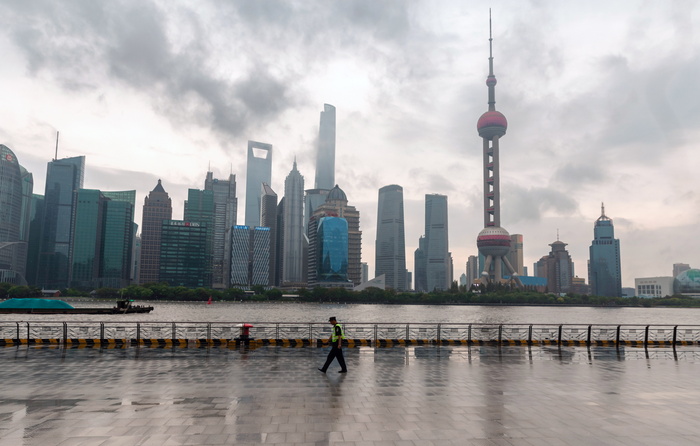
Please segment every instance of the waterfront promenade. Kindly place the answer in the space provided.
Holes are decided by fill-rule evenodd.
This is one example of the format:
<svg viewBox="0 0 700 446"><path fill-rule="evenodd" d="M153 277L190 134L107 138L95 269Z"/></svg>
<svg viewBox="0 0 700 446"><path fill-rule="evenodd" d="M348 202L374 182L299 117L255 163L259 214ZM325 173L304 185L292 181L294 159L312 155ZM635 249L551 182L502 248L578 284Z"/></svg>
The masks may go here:
<svg viewBox="0 0 700 446"><path fill-rule="evenodd" d="M0 445L114 445L245 444L370 446L393 445L700 445L700 346L678 348L517 346L417 346L385 348L363 347L344 349L350 373L338 375L335 363L325 375L316 370L323 362L328 349L315 347L289 348L268 346L250 350L220 347L204 348L71 348L25 345L0 348L2 379L0 398Z"/></svg>

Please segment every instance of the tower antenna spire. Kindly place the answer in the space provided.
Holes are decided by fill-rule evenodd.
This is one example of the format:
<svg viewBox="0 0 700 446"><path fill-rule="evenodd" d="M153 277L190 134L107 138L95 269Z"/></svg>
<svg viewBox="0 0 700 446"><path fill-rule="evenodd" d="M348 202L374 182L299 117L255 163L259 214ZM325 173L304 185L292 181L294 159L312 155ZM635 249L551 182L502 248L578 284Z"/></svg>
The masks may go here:
<svg viewBox="0 0 700 446"><path fill-rule="evenodd" d="M491 13L491 9L489 9L489 73L487 78L488 94L488 111L495 111L495 86L497 82L496 78L494 74L493 65L492 24Z"/></svg>
<svg viewBox="0 0 700 446"><path fill-rule="evenodd" d="M55 156L54 160L55 162L58 158L57 159L58 150L59 132L60 131L57 131L56 138L55 152Z"/></svg>

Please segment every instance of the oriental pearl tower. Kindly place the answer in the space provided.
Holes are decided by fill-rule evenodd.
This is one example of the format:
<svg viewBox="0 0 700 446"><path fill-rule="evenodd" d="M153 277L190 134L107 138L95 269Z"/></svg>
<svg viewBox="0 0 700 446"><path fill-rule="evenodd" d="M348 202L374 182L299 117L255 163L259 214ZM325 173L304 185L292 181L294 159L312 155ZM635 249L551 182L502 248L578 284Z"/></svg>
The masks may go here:
<svg viewBox="0 0 700 446"><path fill-rule="evenodd" d="M477 123L478 132L483 141L484 207L484 228L477 237L477 245L480 253L485 259L481 276L481 281L485 284L492 281L497 283L503 281L502 264L507 269L511 277L518 285L523 285L507 258L511 248L511 239L508 231L500 226L500 189L499 166L499 139L506 134L507 126L507 121L504 115L495 109L495 88L497 81L493 71L493 58L492 45L491 18L489 13L489 74L486 80L486 84L488 88L488 111L481 115Z"/></svg>

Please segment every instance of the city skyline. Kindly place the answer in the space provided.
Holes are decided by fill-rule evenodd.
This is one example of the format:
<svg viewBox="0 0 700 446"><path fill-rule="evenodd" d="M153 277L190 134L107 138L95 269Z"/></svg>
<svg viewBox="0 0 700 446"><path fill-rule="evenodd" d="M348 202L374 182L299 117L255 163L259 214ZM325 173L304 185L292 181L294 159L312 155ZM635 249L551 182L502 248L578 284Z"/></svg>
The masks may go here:
<svg viewBox="0 0 700 446"><path fill-rule="evenodd" d="M529 267L546 252L558 229L582 278L593 228L602 201L621 241L623 286L633 286L634 278L668 275L673 263L700 264L700 242L690 236L700 223L699 181L694 174L700 155L693 149L698 111L687 88L700 70L700 63L689 48L697 45L698 8L691 3L651 4L638 9L638 2L592 3L577 8L552 2L473 5L447 1L438 8L422 2L321 4L275 3L273 8L234 1L224 6L203 2L195 9L156 2L132 3L86 5L78 1L69 8L8 3L0 5L7 24L0 34L0 46L7 58L0 90L11 106L1 112L0 139L34 176L34 193L45 190L46 165L54 156L56 129L61 131L58 158L86 156L84 188L107 190L137 189L136 203L141 203L160 177L172 200L174 219L181 218L188 188L201 188L201 177L210 169L218 179L236 174L239 187L245 184L247 140L263 141L275 147L270 187L278 192L296 155L300 173L310 180L314 176L320 112L327 103L336 107L336 182L347 194L349 200L362 214L362 258L373 272L377 190L388 183L402 185L405 199L407 270L414 272L412 253L423 230L423 195L439 193L449 197L450 245L457 279L469 255L477 254L475 236L481 228L481 149L473 124L486 107L483 92L489 6L493 7L493 36L498 45L499 106L509 118L508 140L502 149L501 170L503 224L511 234L523 234L524 264ZM238 225L245 213L245 189L238 191ZM274 47L278 34L285 33L286 45ZM142 224L140 205L136 205L136 223ZM234 43L232 28L241 38Z"/></svg>

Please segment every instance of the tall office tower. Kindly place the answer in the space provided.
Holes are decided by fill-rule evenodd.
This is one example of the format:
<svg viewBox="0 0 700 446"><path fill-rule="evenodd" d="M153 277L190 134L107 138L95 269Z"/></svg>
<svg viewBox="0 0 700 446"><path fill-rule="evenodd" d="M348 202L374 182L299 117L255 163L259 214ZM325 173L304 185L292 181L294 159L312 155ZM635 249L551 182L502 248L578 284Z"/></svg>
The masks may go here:
<svg viewBox="0 0 700 446"><path fill-rule="evenodd" d="M20 240L28 244L31 219L33 192L33 175L20 165L20 170L22 189L21 220L20 218Z"/></svg>
<svg viewBox="0 0 700 446"><path fill-rule="evenodd" d="M451 282L451 259L449 254L448 241L448 221L447 196L436 194L426 194L425 199L425 228L426 250L426 279L427 291L431 292L435 290L446 290L450 288Z"/></svg>
<svg viewBox="0 0 700 446"><path fill-rule="evenodd" d="M524 275L523 248L523 236L520 234L513 234L510 236L511 240L511 248L507 258L510 262L513 268L520 277Z"/></svg>
<svg viewBox="0 0 700 446"><path fill-rule="evenodd" d="M486 81L488 89L488 110L479 119L477 125L478 132L483 141L483 173L484 195L484 228L477 237L477 244L479 251L485 258L482 273L482 283L503 281L502 263L513 280L522 285L517 273L507 258L511 248L511 239L509 233L500 226L500 184L499 161L499 139L506 134L507 126L507 121L504 115L495 109L495 86L497 81L493 71L493 60L491 26L491 18L489 18L489 74Z"/></svg>
<svg viewBox="0 0 700 446"><path fill-rule="evenodd" d="M620 246L619 239L614 239L614 230L613 221L605 215L604 206L602 203L601 208L601 216L596 220L594 228L594 239L589 250L590 255L588 268L589 270L589 282L592 295L618 297L622 296Z"/></svg>
<svg viewBox="0 0 700 446"><path fill-rule="evenodd" d="M310 219L314 214L315 210L320 206L324 204L328 195L330 191L329 189L309 189L305 191L304 206L304 233L308 233L308 223Z"/></svg>
<svg viewBox="0 0 700 446"><path fill-rule="evenodd" d="M230 269L230 228L236 224L237 214L236 179L235 175L230 174L228 180L220 180L213 177L213 172L207 172L205 183L205 190L213 191L214 209L212 259L212 288L217 289L224 289L229 287Z"/></svg>
<svg viewBox="0 0 700 446"><path fill-rule="evenodd" d="M674 263L673 266L673 275L674 279L676 277L683 272L688 270L692 268L690 266L689 264L681 263Z"/></svg>
<svg viewBox="0 0 700 446"><path fill-rule="evenodd" d="M155 187L144 200L142 219L141 238L141 251L139 284L151 283L160 281L161 234L164 221L172 219L172 204L168 194L163 188L160 179Z"/></svg>
<svg viewBox="0 0 700 446"><path fill-rule="evenodd" d="M477 256L471 255L468 259L466 266L467 282L470 287L476 280L480 278L479 271L479 265Z"/></svg>
<svg viewBox="0 0 700 446"><path fill-rule="evenodd" d="M260 192L262 183L271 184L272 156L272 145L253 141L248 141L246 184L245 221L246 226L252 227L260 225Z"/></svg>
<svg viewBox="0 0 700 446"><path fill-rule="evenodd" d="M207 230L207 241L205 254L207 259L208 268L203 279L204 286L212 288L213 246L215 220L214 209L215 211L214 197L214 190L208 190L188 189L188 199L184 204L184 221L204 223Z"/></svg>
<svg viewBox="0 0 700 446"><path fill-rule="evenodd" d="M462 287L462 286L466 287L468 283L467 281L467 277L466 273L462 273L459 278L459 286Z"/></svg>
<svg viewBox="0 0 700 446"><path fill-rule="evenodd" d="M134 240L132 252L131 279L131 284L139 284L140 268L141 241L141 238L138 234L138 225L134 222Z"/></svg>
<svg viewBox="0 0 700 446"><path fill-rule="evenodd" d="M362 233L360 230L360 214L354 206L349 206L346 194L336 185L329 193L325 202L314 211L314 216L335 216L346 219L348 224L348 279L355 285L359 285L362 279L361 262L361 241ZM311 274L312 255L315 255L311 248L311 223L310 221L308 230L309 238L309 274Z"/></svg>
<svg viewBox="0 0 700 446"><path fill-rule="evenodd" d="M567 293L571 291L574 274L574 264L566 248L566 244L558 240L550 244L551 250L549 254L541 258L536 264L538 276L547 278L547 288L549 292L558 293Z"/></svg>
<svg viewBox="0 0 700 446"><path fill-rule="evenodd" d="M282 264L283 252L282 248L284 245L284 216L285 200L283 196L277 206L276 217L276 231L275 244L276 248L275 257L275 271L273 272L274 276L278 282L278 285L281 285L282 271Z"/></svg>
<svg viewBox="0 0 700 446"><path fill-rule="evenodd" d="M316 244L315 249L316 253L317 283L322 286L331 286L334 284L350 284L348 276L349 243L348 223L345 218L326 216L318 219L317 229Z"/></svg>
<svg viewBox="0 0 700 446"><path fill-rule="evenodd" d="M263 183L262 187L261 204L261 225L270 229L269 234L269 245L270 249L269 256L269 286L280 286L280 276L277 269L278 252L278 245L277 226L278 218L277 214L278 200L278 196L267 183Z"/></svg>
<svg viewBox="0 0 700 446"><path fill-rule="evenodd" d="M379 189L378 201L377 226L375 248L375 278L385 274L385 286L400 291L406 290L406 266L404 220L403 187L396 185L388 185Z"/></svg>
<svg viewBox="0 0 700 446"><path fill-rule="evenodd" d="M361 283L366 283L369 279L369 267L367 263L362 261L361 266L361 272L362 270L361 279Z"/></svg>
<svg viewBox="0 0 700 446"><path fill-rule="evenodd" d="M92 289L100 287L122 288L129 285L131 272L131 260L134 232L134 221L135 191L107 192L91 189L79 189L76 193L75 208L71 224L70 275L70 286L83 289Z"/></svg>
<svg viewBox="0 0 700 446"><path fill-rule="evenodd" d="M44 221L42 227L42 237L39 258L37 285L45 289L62 289L67 287L69 279L69 251L71 243L71 220L74 209L74 191L83 188L85 161L84 155L76 157L52 160L47 166L47 173L44 198Z"/></svg>
<svg viewBox="0 0 700 446"><path fill-rule="evenodd" d="M418 247L414 253L415 284L415 291L423 292L427 292L428 290L426 270L427 264L427 237L424 235L419 238Z"/></svg>
<svg viewBox="0 0 700 446"><path fill-rule="evenodd" d="M44 195L33 194L31 202L29 235L28 236L28 251L26 267L26 278L29 285L36 285L38 272L39 256L42 238L42 227L44 219Z"/></svg>
<svg viewBox="0 0 700 446"><path fill-rule="evenodd" d="M247 287L255 285L268 285L270 281L269 259L270 251L270 228L264 227L257 227L253 228L243 225L237 225L232 228L232 243L231 247L232 253L231 281L232 285L242 286Z"/></svg>
<svg viewBox="0 0 700 446"><path fill-rule="evenodd" d="M333 188L335 184L335 157L336 135L336 110L334 106L328 104L324 104L324 110L320 114L319 138L316 164L315 189L322 189L329 190Z"/></svg>
<svg viewBox="0 0 700 446"><path fill-rule="evenodd" d="M163 220L160 236L161 243L159 268L160 281L166 283L172 287L181 286L191 288L210 287L210 266L209 259L206 254L208 241L208 230L205 223L176 220Z"/></svg>
<svg viewBox="0 0 700 446"><path fill-rule="evenodd" d="M292 169L285 180L284 207L284 219L282 255L282 275L281 282L283 286L300 286L306 283L306 277L304 277L303 253L304 223L303 211L304 199L304 178L297 169L296 159Z"/></svg>
<svg viewBox="0 0 700 446"><path fill-rule="evenodd" d="M4 145L0 145L0 282L8 282L17 285L26 285L27 241L22 239L26 229L22 227L26 220L23 216L23 180L20 166L14 152Z"/></svg>

